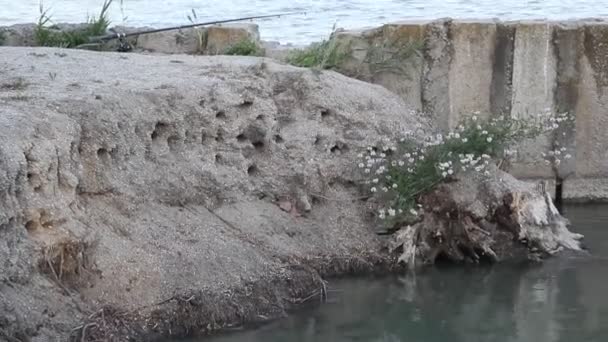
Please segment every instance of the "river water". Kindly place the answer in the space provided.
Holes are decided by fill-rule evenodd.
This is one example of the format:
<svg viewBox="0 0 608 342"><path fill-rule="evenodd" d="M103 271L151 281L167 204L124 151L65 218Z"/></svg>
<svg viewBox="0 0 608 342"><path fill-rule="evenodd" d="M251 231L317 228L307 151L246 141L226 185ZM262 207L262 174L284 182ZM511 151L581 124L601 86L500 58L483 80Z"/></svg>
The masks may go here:
<svg viewBox="0 0 608 342"><path fill-rule="evenodd" d="M506 20L533 19L560 19L594 17L608 17L608 0L153 0L123 0L122 12L119 0L114 0L111 15L112 23L133 26L145 26L162 27L189 23L187 17L194 8L200 21L213 20L255 15L262 15L298 11L306 11L307 15L302 15L259 21L262 39L301 44L323 39L328 36L334 24L338 27L349 29L378 26L385 23L408 19L434 19L443 17L462 18L498 18ZM54 22L82 22L88 14L97 14L103 0L43 0L45 8L49 8ZM39 15L39 0L0 0L0 25L5 25L36 21Z"/></svg>
<svg viewBox="0 0 608 342"><path fill-rule="evenodd" d="M394 277L379 279L353 279L330 282L330 288L340 290L329 294L329 303L303 308L285 319L253 329L218 336L204 341L219 342L364 342L604 342L608 340L608 205L567 206L564 214L572 220L574 230L585 235L592 257L562 257L551 259L538 266L506 265L473 268L451 267L435 268L419 273L414 277ZM195 339L187 342L203 342Z"/></svg>

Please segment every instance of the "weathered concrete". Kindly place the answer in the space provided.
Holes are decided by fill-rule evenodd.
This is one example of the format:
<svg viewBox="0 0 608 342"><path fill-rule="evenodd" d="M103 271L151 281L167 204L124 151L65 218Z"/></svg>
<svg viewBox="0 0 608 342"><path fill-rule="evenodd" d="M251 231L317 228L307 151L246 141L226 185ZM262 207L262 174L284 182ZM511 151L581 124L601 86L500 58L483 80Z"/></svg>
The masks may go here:
<svg viewBox="0 0 608 342"><path fill-rule="evenodd" d="M136 49L155 53L180 54L198 54L203 53L205 46L205 39L204 41L205 30L201 28L191 28L182 30L161 32L141 35L130 40L132 44ZM141 30L139 29L133 29L132 31Z"/></svg>
<svg viewBox="0 0 608 342"><path fill-rule="evenodd" d="M252 41L260 45L260 38L258 26L255 24L225 24L223 25L211 26L205 29L206 37L205 54L212 55L222 54L235 44L245 41Z"/></svg>
<svg viewBox="0 0 608 342"><path fill-rule="evenodd" d="M339 71L349 76L385 86L388 89L399 95L413 108L419 112L422 108L422 90L419 86L422 78L422 56L419 50L420 46L424 40L425 26L415 23L386 25L380 28L363 32L339 31L334 34L334 38L338 41L339 48L351 51L339 67Z"/></svg>
<svg viewBox="0 0 608 342"><path fill-rule="evenodd" d="M545 113L554 111L554 89L557 75L555 50L552 41L553 26L545 22L516 23L514 46L511 109L511 117L531 119ZM517 162L513 164L513 173L522 177L549 177L553 174L551 166L545 164L541 154L552 149L551 137L541 136L533 141L525 142L518 150Z"/></svg>
<svg viewBox="0 0 608 342"><path fill-rule="evenodd" d="M459 123L463 115L469 115L477 111L480 112L480 116L489 116L491 112L491 93L492 89L494 56L496 45L496 24L479 22L460 22L451 29L452 55L451 64L449 68L449 96L450 102L447 127L454 129Z"/></svg>
<svg viewBox="0 0 608 342"><path fill-rule="evenodd" d="M608 24L592 24L585 26L584 45L584 56L582 57L580 74L581 79L578 85L579 89L578 98L576 104L576 174L582 177L594 177L605 176L608 171L608 149L606 145L608 138Z"/></svg>
<svg viewBox="0 0 608 342"><path fill-rule="evenodd" d="M608 85L608 23L601 21L577 21L555 22L537 21L515 22L483 21L455 21L443 19L434 21L401 22L370 30L340 32L336 37L349 54L338 70L350 76L382 85L399 95L414 108L432 118L434 123L445 130L452 129L462 116L477 112L481 115L507 114L516 117L534 117L547 112L558 113L567 112L576 117L576 121L553 134L522 145L511 172L521 178L563 178L565 182L584 183L586 179L601 179L608 176L608 100L605 95ZM573 159L561 159L562 163L556 168L545 164L540 153L566 146ZM393 67L383 70L379 78L373 71L373 64L369 58L370 54L385 56L384 65L407 66L407 75ZM401 56L393 54L385 41L396 47L416 40L417 53ZM590 199L608 198L608 191L601 196L595 191L589 194ZM570 196L585 196L580 192L570 192Z"/></svg>

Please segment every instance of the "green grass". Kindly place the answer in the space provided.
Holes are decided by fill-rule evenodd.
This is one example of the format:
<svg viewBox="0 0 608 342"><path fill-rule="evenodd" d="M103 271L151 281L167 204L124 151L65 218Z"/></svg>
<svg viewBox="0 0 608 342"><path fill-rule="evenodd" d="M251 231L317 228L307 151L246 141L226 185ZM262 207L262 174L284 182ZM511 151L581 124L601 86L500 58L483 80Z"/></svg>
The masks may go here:
<svg viewBox="0 0 608 342"><path fill-rule="evenodd" d="M251 39L245 39L238 42L227 49L224 53L226 55L250 56L264 56L264 51L260 48L256 42Z"/></svg>
<svg viewBox="0 0 608 342"><path fill-rule="evenodd" d="M324 70L328 69L337 70L348 56L344 49L338 42L335 36L336 32L336 25L334 24L332 31L328 39L312 44L306 48L292 51L286 58L286 62L295 66L320 69Z"/></svg>
<svg viewBox="0 0 608 342"><path fill-rule="evenodd" d="M81 29L66 31L59 31L55 25L52 25L51 17L48 13L48 9L44 9L42 2L40 4L40 15L34 33L34 37L36 45L41 46L51 46L58 47L73 48L83 44L89 43L89 38L95 36L105 35L110 23L108 16L108 9L114 0L104 0L99 16L87 19L85 26Z"/></svg>
<svg viewBox="0 0 608 342"><path fill-rule="evenodd" d="M342 63L347 56L347 54L340 49L335 38L329 38L331 39L320 42L311 44L310 46L304 49L294 51L287 57L286 61L290 64L301 67L325 69L337 69Z"/></svg>

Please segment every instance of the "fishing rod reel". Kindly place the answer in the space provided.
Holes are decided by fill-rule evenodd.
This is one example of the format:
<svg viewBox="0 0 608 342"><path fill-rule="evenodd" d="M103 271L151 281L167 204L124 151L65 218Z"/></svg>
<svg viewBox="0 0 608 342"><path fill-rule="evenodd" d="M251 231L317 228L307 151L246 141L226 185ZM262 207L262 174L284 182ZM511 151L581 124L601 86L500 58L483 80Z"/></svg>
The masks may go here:
<svg viewBox="0 0 608 342"><path fill-rule="evenodd" d="M110 30L116 34L115 40L116 38L118 42L118 45L116 49L117 52L129 52L133 49L132 45L128 42L126 34L122 32L116 32L112 30Z"/></svg>
<svg viewBox="0 0 608 342"><path fill-rule="evenodd" d="M111 35L100 37L96 37L93 39L91 39L92 42L79 45L74 48L81 49L98 51L102 51L105 44L108 44L112 40L116 39L117 42L116 49L117 52L129 52L133 50L133 46L129 42L127 39L127 34L121 32L117 32L113 29L109 29L112 33Z"/></svg>

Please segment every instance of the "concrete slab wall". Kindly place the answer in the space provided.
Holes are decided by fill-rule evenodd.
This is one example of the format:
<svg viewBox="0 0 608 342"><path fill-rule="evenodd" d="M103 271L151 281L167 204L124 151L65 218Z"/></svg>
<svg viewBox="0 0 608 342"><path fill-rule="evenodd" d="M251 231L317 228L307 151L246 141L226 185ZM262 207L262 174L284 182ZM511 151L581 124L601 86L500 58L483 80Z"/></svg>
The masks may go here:
<svg viewBox="0 0 608 342"><path fill-rule="evenodd" d="M446 130L454 128L463 116L478 112L482 115L506 114L515 117L531 117L549 112L558 113L568 112L575 117L575 122L552 134L523 145L518 152L518 158L511 171L521 178L536 179L564 179L564 197L572 199L608 200L608 22L592 20L555 22L541 21L510 22L490 21L458 21L443 19L434 21L401 22L366 31L341 32L337 37L352 46L351 54L339 71L351 76L382 85L398 94L414 107L434 119L439 128ZM370 67L370 51L377 55L387 48L387 39L392 47L407 43L418 48L418 52L396 57L395 61L384 61L389 65L408 65L408 74L386 68L379 77ZM573 157L554 168L546 165L540 156L541 152L564 145Z"/></svg>
<svg viewBox="0 0 608 342"><path fill-rule="evenodd" d="M258 25L249 23L231 23L227 24L173 30L139 35L127 39L135 51L140 51L167 54L199 54L212 55L223 54L233 46L244 41L252 41L261 48L261 44ZM0 27L0 46L36 46L35 34L36 24L21 24L5 27ZM149 27L139 28L117 26L113 28L116 32L127 33L138 32L153 29ZM115 51L117 46L116 41L112 41L99 47L102 50ZM64 31L73 30L84 24L59 24L65 26Z"/></svg>

